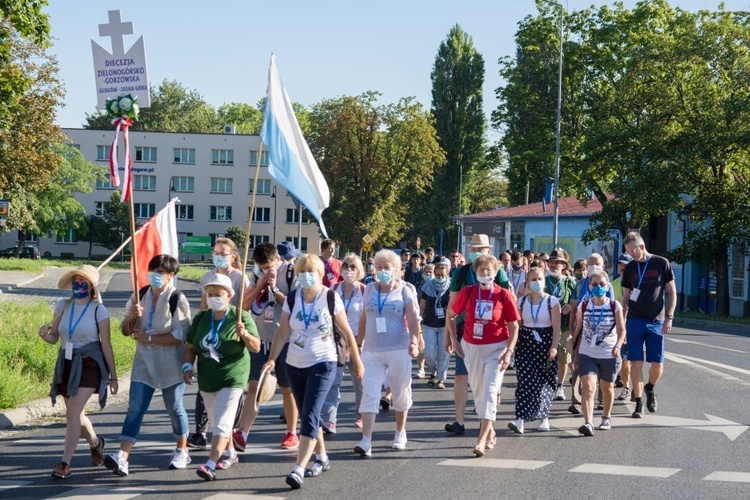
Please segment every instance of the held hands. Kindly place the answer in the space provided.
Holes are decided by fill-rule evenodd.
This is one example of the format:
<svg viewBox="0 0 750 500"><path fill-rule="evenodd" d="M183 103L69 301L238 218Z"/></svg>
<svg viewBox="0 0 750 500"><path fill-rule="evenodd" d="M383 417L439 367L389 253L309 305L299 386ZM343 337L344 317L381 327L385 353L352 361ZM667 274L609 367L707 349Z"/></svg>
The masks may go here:
<svg viewBox="0 0 750 500"><path fill-rule="evenodd" d="M131 321L135 321L137 319L142 317L143 311L143 307L139 304L134 304L133 309L131 313L130 319Z"/></svg>
<svg viewBox="0 0 750 500"><path fill-rule="evenodd" d="M47 342L51 342L49 336L51 332L51 326L46 324L41 326L38 332L38 334L41 338Z"/></svg>
<svg viewBox="0 0 750 500"><path fill-rule="evenodd" d="M239 340L243 340L250 334L248 334L244 324L240 321L239 320L236 324L236 331L238 339Z"/></svg>

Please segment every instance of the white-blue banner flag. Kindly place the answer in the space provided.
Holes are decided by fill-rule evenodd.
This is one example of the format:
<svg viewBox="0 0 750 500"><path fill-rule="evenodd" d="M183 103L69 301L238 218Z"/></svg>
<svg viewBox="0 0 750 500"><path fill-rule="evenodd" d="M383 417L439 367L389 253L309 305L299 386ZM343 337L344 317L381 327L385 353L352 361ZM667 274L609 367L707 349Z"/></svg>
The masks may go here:
<svg viewBox="0 0 750 500"><path fill-rule="evenodd" d="M293 110L292 103L283 85L275 64L275 56L271 55L264 121L260 136L268 152L269 164L269 174L303 204L317 220L322 234L327 238L327 233L322 218L322 212L330 205L330 194L328 186L305 140Z"/></svg>

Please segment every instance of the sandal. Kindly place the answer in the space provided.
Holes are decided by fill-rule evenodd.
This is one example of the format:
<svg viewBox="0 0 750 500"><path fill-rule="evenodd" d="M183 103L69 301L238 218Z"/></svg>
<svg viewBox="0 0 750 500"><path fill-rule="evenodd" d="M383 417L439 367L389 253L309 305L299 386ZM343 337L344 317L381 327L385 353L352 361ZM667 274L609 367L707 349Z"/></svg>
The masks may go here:
<svg viewBox="0 0 750 500"><path fill-rule="evenodd" d="M385 397L385 396L381 398L380 403L381 408L385 411L388 411L391 405L392 405L392 401L391 398Z"/></svg>
<svg viewBox="0 0 750 500"><path fill-rule="evenodd" d="M478 445L473 448L473 453L477 458L481 458L485 456L485 452L483 448Z"/></svg>
<svg viewBox="0 0 750 500"><path fill-rule="evenodd" d="M497 443L497 437L496 435L491 438L485 444L485 449L493 449L496 447Z"/></svg>

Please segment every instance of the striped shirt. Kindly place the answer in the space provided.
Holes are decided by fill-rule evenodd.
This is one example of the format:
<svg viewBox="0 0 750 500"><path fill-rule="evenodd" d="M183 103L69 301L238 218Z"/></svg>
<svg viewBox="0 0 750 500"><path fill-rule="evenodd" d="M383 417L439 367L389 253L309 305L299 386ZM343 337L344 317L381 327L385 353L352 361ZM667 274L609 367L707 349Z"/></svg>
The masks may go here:
<svg viewBox="0 0 750 500"><path fill-rule="evenodd" d="M593 358L612 358L611 352L617 341L617 332L615 328L615 319L612 306L609 298L605 297L602 305L595 305L593 298L580 303L578 307L583 313L582 321L583 325L582 337L579 352ZM619 302L613 301L615 311L623 309Z"/></svg>

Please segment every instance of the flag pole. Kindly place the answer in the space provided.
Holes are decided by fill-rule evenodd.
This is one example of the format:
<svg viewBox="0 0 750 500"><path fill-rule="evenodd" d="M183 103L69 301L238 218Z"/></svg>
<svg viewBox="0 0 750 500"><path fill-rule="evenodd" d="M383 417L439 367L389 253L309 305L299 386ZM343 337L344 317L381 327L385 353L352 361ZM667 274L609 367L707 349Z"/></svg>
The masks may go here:
<svg viewBox="0 0 750 500"><path fill-rule="evenodd" d="M248 260L250 235L252 228L252 220L254 215L257 187L263 148L263 141L260 140L254 177L251 201L251 205L249 211L244 249L244 253L242 261L242 268L243 276L246 271ZM244 303L245 287L242 285L238 304L241 311L244 307ZM238 321L241 321L241 314L238 318Z"/></svg>
<svg viewBox="0 0 750 500"><path fill-rule="evenodd" d="M100 270L116 257L119 252L127 245L129 244L132 239L132 236L126 239L107 259L97 266L97 270L99 271Z"/></svg>
<svg viewBox="0 0 750 500"><path fill-rule="evenodd" d="M130 227L131 249L132 274L135 305L140 306L140 299L138 291L138 267L137 254L135 246L135 221L134 206L132 186L130 178L125 181L129 184L123 188L129 191L128 202L130 219L129 223Z"/></svg>

